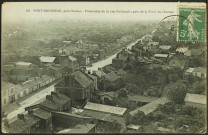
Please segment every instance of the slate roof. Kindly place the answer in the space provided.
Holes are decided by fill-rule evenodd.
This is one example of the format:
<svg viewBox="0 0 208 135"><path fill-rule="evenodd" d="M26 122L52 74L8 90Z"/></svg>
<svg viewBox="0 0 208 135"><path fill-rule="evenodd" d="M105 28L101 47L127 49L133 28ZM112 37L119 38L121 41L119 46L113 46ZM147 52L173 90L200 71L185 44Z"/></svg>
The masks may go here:
<svg viewBox="0 0 208 135"><path fill-rule="evenodd" d="M199 49L190 49L191 55L194 56L200 56L204 51L205 50Z"/></svg>
<svg viewBox="0 0 208 135"><path fill-rule="evenodd" d="M25 62L17 62L16 65L19 66L29 66L33 63Z"/></svg>
<svg viewBox="0 0 208 135"><path fill-rule="evenodd" d="M100 70L97 70L96 72L95 70L95 74L99 77L101 77L105 75L106 73Z"/></svg>
<svg viewBox="0 0 208 135"><path fill-rule="evenodd" d="M94 119L98 119L99 120L108 122L121 124L125 124L125 118L118 116L113 115L105 112L102 112L90 110L84 110L84 111L80 113L80 115L94 118Z"/></svg>
<svg viewBox="0 0 208 135"><path fill-rule="evenodd" d="M194 68L193 72L195 72L206 73L206 67L198 67Z"/></svg>
<svg viewBox="0 0 208 135"><path fill-rule="evenodd" d="M188 47L180 47L176 49L176 52L184 53L188 51Z"/></svg>
<svg viewBox="0 0 208 135"><path fill-rule="evenodd" d="M195 68L190 68L186 70L186 73L192 73L194 69Z"/></svg>
<svg viewBox="0 0 208 135"><path fill-rule="evenodd" d="M187 93L184 101L186 102L190 102L200 104L206 105L206 96L204 95L197 94Z"/></svg>
<svg viewBox="0 0 208 135"><path fill-rule="evenodd" d="M112 72L111 72L107 74L106 73L105 77L108 81L112 82L118 80L120 78L116 73Z"/></svg>
<svg viewBox="0 0 208 135"><path fill-rule="evenodd" d="M42 62L46 63L50 63L55 62L53 61L57 58L56 57L42 56L38 58L40 59L39 60Z"/></svg>
<svg viewBox="0 0 208 135"><path fill-rule="evenodd" d="M67 57L72 61L77 61L77 59L75 57L71 56Z"/></svg>
<svg viewBox="0 0 208 135"><path fill-rule="evenodd" d="M9 82L3 81L2 81L1 85L2 83L2 88L1 86L2 90L7 90L11 88L16 86L16 85Z"/></svg>
<svg viewBox="0 0 208 135"><path fill-rule="evenodd" d="M158 48L165 50L169 50L171 47L172 46L162 45Z"/></svg>
<svg viewBox="0 0 208 135"><path fill-rule="evenodd" d="M168 54L155 54L154 57L167 58L168 56Z"/></svg>
<svg viewBox="0 0 208 135"><path fill-rule="evenodd" d="M156 100L145 105L130 112L130 113L132 116L136 114L139 110L140 111L144 112L145 116L146 115L152 112L156 109L157 109L158 105L160 104L164 104L169 102L169 101L166 97L163 97L159 98Z"/></svg>
<svg viewBox="0 0 208 135"><path fill-rule="evenodd" d="M12 133L20 133L26 130L30 127L37 123L39 120L40 122L40 119L35 117L28 114L24 115L24 120L22 120L18 118L13 122L11 123L9 129L11 130L8 130Z"/></svg>
<svg viewBox="0 0 208 135"><path fill-rule="evenodd" d="M50 118L51 117L52 117L51 113L50 112L40 108L37 108L33 109L33 114L31 114L42 119L45 119L46 120Z"/></svg>
<svg viewBox="0 0 208 135"><path fill-rule="evenodd" d="M40 105L44 106L49 109L51 110L55 110L54 111L58 109L59 107L63 105L70 100L70 98L62 94L57 93L57 95L49 95L53 97L53 101L46 99L42 102L41 101Z"/></svg>
<svg viewBox="0 0 208 135"><path fill-rule="evenodd" d="M150 42L146 45L159 45L159 42Z"/></svg>
<svg viewBox="0 0 208 135"><path fill-rule="evenodd" d="M134 101L143 102L147 102L148 103L156 100L158 98L154 97L152 97L137 95L128 95L129 100Z"/></svg>
<svg viewBox="0 0 208 135"><path fill-rule="evenodd" d="M89 133L94 127L95 129L95 124L91 124L87 123L88 124L79 124L75 126L75 127L68 131L70 132L67 133Z"/></svg>
<svg viewBox="0 0 208 135"><path fill-rule="evenodd" d="M88 102L85 106L84 109L92 110L97 111L109 113L113 114L122 115L126 112L127 108L118 107L107 105L100 104Z"/></svg>
<svg viewBox="0 0 208 135"><path fill-rule="evenodd" d="M90 78L90 77L86 75L87 74L80 72L82 71L77 71L73 73L70 75L74 75L76 81L83 87L84 87L84 88L89 86L89 85L93 84L93 82Z"/></svg>

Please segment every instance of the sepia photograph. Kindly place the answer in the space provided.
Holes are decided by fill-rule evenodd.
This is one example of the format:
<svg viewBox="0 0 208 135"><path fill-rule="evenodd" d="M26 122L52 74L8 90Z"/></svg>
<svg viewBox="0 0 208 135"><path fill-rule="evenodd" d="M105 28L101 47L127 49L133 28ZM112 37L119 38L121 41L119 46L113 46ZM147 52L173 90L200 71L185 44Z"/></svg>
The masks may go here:
<svg viewBox="0 0 208 135"><path fill-rule="evenodd" d="M207 8L206 3L182 2L4 2L2 6L1 45L1 132L17 134L24 133L30 134L34 133L49 134L65 134L118 133L122 134L135 133L141 134L150 133L155 134L182 133L203 134L207 133Z"/></svg>

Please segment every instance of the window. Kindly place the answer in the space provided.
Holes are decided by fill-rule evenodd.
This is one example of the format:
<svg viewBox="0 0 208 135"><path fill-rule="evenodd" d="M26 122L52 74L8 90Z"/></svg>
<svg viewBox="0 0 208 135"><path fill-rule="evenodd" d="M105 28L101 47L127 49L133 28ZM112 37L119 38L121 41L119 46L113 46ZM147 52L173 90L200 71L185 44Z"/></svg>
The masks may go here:
<svg viewBox="0 0 208 135"><path fill-rule="evenodd" d="M6 99L4 99L4 104L6 104Z"/></svg>
<svg viewBox="0 0 208 135"><path fill-rule="evenodd" d="M12 89L11 87L10 92L13 93L13 88Z"/></svg>
<svg viewBox="0 0 208 135"><path fill-rule="evenodd" d="M197 73L195 73L195 76L197 76Z"/></svg>
<svg viewBox="0 0 208 135"><path fill-rule="evenodd" d="M204 74L202 72L201 77L204 78Z"/></svg>

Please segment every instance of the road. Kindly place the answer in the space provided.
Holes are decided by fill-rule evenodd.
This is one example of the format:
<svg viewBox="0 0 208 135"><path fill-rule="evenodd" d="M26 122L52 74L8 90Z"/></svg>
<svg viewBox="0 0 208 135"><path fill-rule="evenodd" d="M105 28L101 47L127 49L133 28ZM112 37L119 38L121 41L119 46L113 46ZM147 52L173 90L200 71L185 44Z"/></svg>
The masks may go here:
<svg viewBox="0 0 208 135"><path fill-rule="evenodd" d="M112 59L116 57L117 53L121 51L119 50L118 52L111 56L106 59L102 60L99 61L93 64L91 65L93 66L90 66L86 67L87 70L91 72L94 71L98 70L98 68L101 68L106 66L107 65L112 64ZM129 49L133 48L131 47L133 46L140 40L142 40L145 36L141 38L136 40L136 41L133 42L126 46L128 47L125 48Z"/></svg>
<svg viewBox="0 0 208 135"><path fill-rule="evenodd" d="M34 104L40 100L46 97L46 95L49 95L53 90L54 92L54 86L55 84L52 85L46 88L35 94L23 101L19 103L21 106L20 108L19 106L19 108L15 110L10 113L8 113L7 118L9 120L13 118L19 114L24 112L25 107L27 107L33 104Z"/></svg>

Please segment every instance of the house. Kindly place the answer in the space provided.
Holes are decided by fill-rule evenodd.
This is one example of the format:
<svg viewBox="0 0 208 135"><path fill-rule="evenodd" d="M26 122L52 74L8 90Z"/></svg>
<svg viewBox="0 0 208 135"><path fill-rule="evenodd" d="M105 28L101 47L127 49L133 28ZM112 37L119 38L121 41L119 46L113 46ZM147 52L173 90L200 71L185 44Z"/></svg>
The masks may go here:
<svg viewBox="0 0 208 135"><path fill-rule="evenodd" d="M171 48L171 46L169 45L161 45L160 44L159 49L163 50L161 51L164 52L168 53Z"/></svg>
<svg viewBox="0 0 208 135"><path fill-rule="evenodd" d="M79 70L75 72L70 74L65 75L64 79L57 84L55 86L55 91L62 93L66 95L72 99L73 105L75 102L82 103L86 101L91 99L92 98L92 94L94 90L94 84L93 80L84 72Z"/></svg>
<svg viewBox="0 0 208 135"><path fill-rule="evenodd" d="M97 77L89 73L87 75L93 80L94 84L95 91L96 90L98 90L98 84Z"/></svg>
<svg viewBox="0 0 208 135"><path fill-rule="evenodd" d="M28 112L29 115L33 117L35 117L41 120L39 122L39 127L42 131L46 132L50 132L52 127L52 115L50 111L40 108L32 108L34 109L29 109Z"/></svg>
<svg viewBox="0 0 208 135"><path fill-rule="evenodd" d="M186 75L194 73L193 72L194 68L188 68L185 72Z"/></svg>
<svg viewBox="0 0 208 135"><path fill-rule="evenodd" d="M128 95L128 97L129 101L134 102L138 105L136 106L142 106L146 104L154 101L158 99L156 97L152 97L137 95Z"/></svg>
<svg viewBox="0 0 208 135"><path fill-rule="evenodd" d="M185 101L185 105L196 107L200 109L206 109L207 105L206 95L202 95L198 94L187 93L185 98L184 101Z"/></svg>
<svg viewBox="0 0 208 135"><path fill-rule="evenodd" d="M86 55L76 55L75 58L76 56L79 66L87 66L90 62L90 56Z"/></svg>
<svg viewBox="0 0 208 135"><path fill-rule="evenodd" d="M15 64L14 68L11 69L10 74L8 78L10 78L11 81L14 82L24 81L28 79L30 77L36 76L38 73L38 66L28 62L19 62L15 63Z"/></svg>
<svg viewBox="0 0 208 135"><path fill-rule="evenodd" d="M119 77L115 72L111 72L107 74L104 76L104 86L105 88L104 89L108 91L116 90L122 87L121 82L121 77Z"/></svg>
<svg viewBox="0 0 208 135"><path fill-rule="evenodd" d="M149 47L146 49L157 49L159 46L159 42L149 42L146 47Z"/></svg>
<svg viewBox="0 0 208 135"><path fill-rule="evenodd" d="M196 48L198 49L190 48L192 49L188 49L184 54L186 56L200 57L203 58L205 57L205 48Z"/></svg>
<svg viewBox="0 0 208 135"><path fill-rule="evenodd" d="M10 103L14 102L15 100L15 92L14 94L16 87L16 85L9 82L2 81L1 86L2 86L1 89L1 101L2 107L3 107L9 104Z"/></svg>
<svg viewBox="0 0 208 135"><path fill-rule="evenodd" d="M156 54L155 53L154 58L159 59L165 62L167 62L167 61L169 57L169 55L167 54Z"/></svg>
<svg viewBox="0 0 208 135"><path fill-rule="evenodd" d="M115 97L118 97L118 93L117 93L113 91L109 92L107 92L101 93L99 94L102 104L108 104L112 102Z"/></svg>
<svg viewBox="0 0 208 135"><path fill-rule="evenodd" d="M92 123L93 121L93 119L92 118L74 114L66 112L59 112L53 111L52 113L51 111L52 117L52 124L53 130L60 128L67 128L76 126L78 124L85 124Z"/></svg>
<svg viewBox="0 0 208 135"><path fill-rule="evenodd" d="M184 56L180 55L175 55L169 59L168 62L169 66L171 67L175 67L179 68L184 69L188 66L188 62L186 58Z"/></svg>
<svg viewBox="0 0 208 135"><path fill-rule="evenodd" d="M64 68L70 70L72 72L76 69L78 68L78 63L76 58L72 56L62 55L58 56L57 57L57 62L58 60L57 64L61 64L60 65L62 69Z"/></svg>
<svg viewBox="0 0 208 135"><path fill-rule="evenodd" d="M112 66L117 69L121 69L125 68L132 58L131 56L134 54L130 51L126 49L122 49L122 51L121 51L117 54L115 58L112 59Z"/></svg>
<svg viewBox="0 0 208 135"><path fill-rule="evenodd" d="M6 126L6 129L8 132L9 133L35 133L36 131L39 127L39 125L40 119L36 117L32 116L28 114L18 114L16 120L15 119L12 123L11 122L7 128Z"/></svg>
<svg viewBox="0 0 208 135"><path fill-rule="evenodd" d="M145 115L147 115L151 113L155 110L156 110L159 104L164 105L166 103L171 102L165 97L160 97L162 98L158 98L158 99L151 102L145 105L134 110L129 113L133 116L136 114L137 114L138 111L140 111L144 112Z"/></svg>
<svg viewBox="0 0 208 135"><path fill-rule="evenodd" d="M51 66L46 70L46 74L49 76L51 76L55 78L54 80L62 78L62 71L60 67L52 66Z"/></svg>
<svg viewBox="0 0 208 135"><path fill-rule="evenodd" d="M95 124L91 124L87 123L88 124L77 124L74 128L68 129L67 129L57 132L63 134L64 132L64 134L68 133L66 134L75 133L83 134L86 133L84 134L89 133L95 133L96 131L96 127L95 129L96 125Z"/></svg>
<svg viewBox="0 0 208 135"><path fill-rule="evenodd" d="M137 130L141 129L141 125L129 124L131 125L129 125L126 127L128 131L139 131Z"/></svg>
<svg viewBox="0 0 208 135"><path fill-rule="evenodd" d="M198 77L205 78L207 77L206 74L207 76L206 67L197 67L193 69L192 73L193 75Z"/></svg>
<svg viewBox="0 0 208 135"><path fill-rule="evenodd" d="M190 55L189 52L190 54L189 49L188 47L180 47L176 49L176 52L180 53L187 56L188 55Z"/></svg>
<svg viewBox="0 0 208 135"><path fill-rule="evenodd" d="M41 100L37 103L28 107L25 108L25 112L26 111L36 108L40 108L51 112L52 111L66 111L70 110L71 106L71 99L68 97L62 94L55 92L51 92L51 95L47 95L45 99Z"/></svg>
<svg viewBox="0 0 208 135"><path fill-rule="evenodd" d="M40 58L39 56L39 59L43 66L51 66L59 63L57 59L56 58L56 57L45 56L41 56Z"/></svg>

